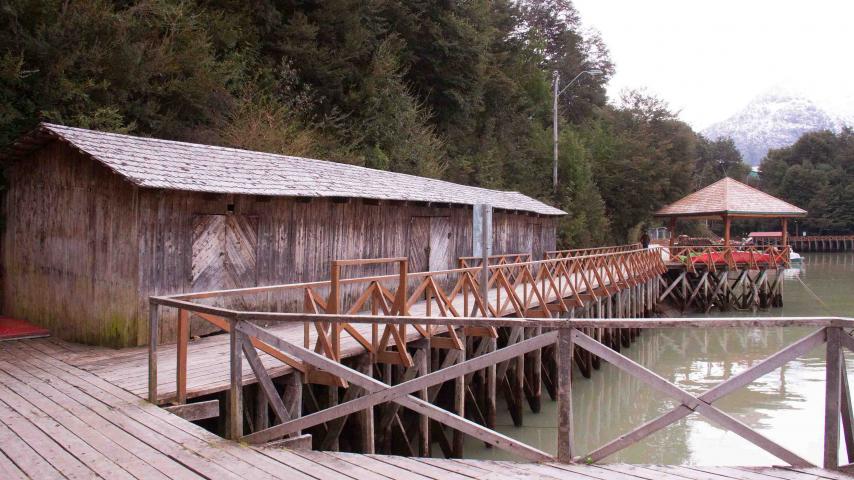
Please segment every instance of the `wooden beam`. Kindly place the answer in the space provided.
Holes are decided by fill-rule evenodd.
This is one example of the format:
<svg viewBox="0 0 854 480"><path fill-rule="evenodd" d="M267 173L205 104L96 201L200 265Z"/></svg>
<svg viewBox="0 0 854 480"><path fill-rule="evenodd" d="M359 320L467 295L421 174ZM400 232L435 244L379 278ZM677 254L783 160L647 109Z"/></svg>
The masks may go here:
<svg viewBox="0 0 854 480"><path fill-rule="evenodd" d="M731 244L731 218L728 214L723 216L724 226L724 246L728 248Z"/></svg>
<svg viewBox="0 0 854 480"><path fill-rule="evenodd" d="M189 311L183 309L179 309L178 314L176 360L176 403L186 403L187 375L187 361L189 337L190 336L189 327Z"/></svg>
<svg viewBox="0 0 854 480"><path fill-rule="evenodd" d="M675 246L676 242L676 233L677 217L671 217L670 220L670 241L669 243L671 248Z"/></svg>
<svg viewBox="0 0 854 480"><path fill-rule="evenodd" d="M157 387L158 383L157 349L159 341L159 305L151 301L149 304L149 336L148 361L148 401L157 405L158 399Z"/></svg>
<svg viewBox="0 0 854 480"><path fill-rule="evenodd" d="M230 383L227 395L227 404L226 437L232 440L236 440L243 436L242 380L242 357L241 353L242 349L241 333L233 328L229 333L229 361Z"/></svg>
<svg viewBox="0 0 854 480"><path fill-rule="evenodd" d="M437 421L483 441L527 459L538 461L550 461L554 458L547 453L499 433L495 432L420 399L410 396L392 399L393 401L419 414L425 415ZM235 326L238 330L248 335L254 336L320 369L340 377L373 393L386 390L388 385L349 368L312 351L290 343L253 324L241 322ZM246 436L242 440L249 440Z"/></svg>
<svg viewBox="0 0 854 480"><path fill-rule="evenodd" d="M852 407L851 393L847 376L845 359L843 352L840 352L841 403L840 412L842 418L843 436L845 443L848 464L854 463L854 410Z"/></svg>
<svg viewBox="0 0 854 480"><path fill-rule="evenodd" d="M686 407L699 413L716 423L794 466L813 466L810 462L757 432L738 420L723 412L709 403L696 397L657 374L638 364L632 360L608 348L577 330L573 330L573 340L579 345L633 376L659 392L677 399Z"/></svg>
<svg viewBox="0 0 854 480"><path fill-rule="evenodd" d="M219 400L212 400L165 407L164 409L188 421L195 421L218 417L220 412Z"/></svg>
<svg viewBox="0 0 854 480"><path fill-rule="evenodd" d="M782 240L781 238L782 247L784 248L788 246L788 218L783 217L785 218L781 218L781 228Z"/></svg>
<svg viewBox="0 0 854 480"><path fill-rule="evenodd" d="M312 434L304 434L297 436L283 439L268 443L264 446L270 447L283 448L290 450L295 450L312 451Z"/></svg>
<svg viewBox="0 0 854 480"><path fill-rule="evenodd" d="M242 349L260 387L261 391L266 397L276 416L280 422L285 422L291 419L290 415L286 408L265 368L259 358L257 352L247 336L241 335Z"/></svg>
<svg viewBox="0 0 854 480"><path fill-rule="evenodd" d="M573 421L571 383L574 346L573 329L558 329L557 351L558 373L558 461L565 463L571 463L574 453L572 436L574 432Z"/></svg>
<svg viewBox="0 0 854 480"><path fill-rule="evenodd" d="M827 328L826 375L826 385L824 431L824 446L823 467L829 469L836 469L839 465L838 453L839 445L840 404L841 400L840 391L841 384L840 375L842 370L841 361L841 345L840 336L846 334L839 328Z"/></svg>
<svg viewBox="0 0 854 480"><path fill-rule="evenodd" d="M263 443L272 439L300 430L305 429L360 410L384 403L435 385L439 385L454 378L482 369L489 365L516 357L520 352L524 353L553 344L557 338L557 332L550 332L471 359L392 386L384 384L385 388L324 410L300 417L285 423L271 427L265 431L248 435L244 438L251 443Z"/></svg>

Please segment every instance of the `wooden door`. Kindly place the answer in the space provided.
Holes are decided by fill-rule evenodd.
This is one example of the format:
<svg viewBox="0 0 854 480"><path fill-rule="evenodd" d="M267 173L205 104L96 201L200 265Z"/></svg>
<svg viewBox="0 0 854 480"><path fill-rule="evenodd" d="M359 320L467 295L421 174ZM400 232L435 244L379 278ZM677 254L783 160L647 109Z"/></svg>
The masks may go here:
<svg viewBox="0 0 854 480"><path fill-rule="evenodd" d="M429 268L432 271L447 270L453 268L450 245L450 240L451 234L449 217L430 217Z"/></svg>
<svg viewBox="0 0 854 480"><path fill-rule="evenodd" d="M542 224L531 224L532 236L532 249L531 247L532 260L539 260L543 259L545 250L543 240L543 233L544 229Z"/></svg>
<svg viewBox="0 0 854 480"><path fill-rule="evenodd" d="M430 217L412 217L410 221L407 246L407 255L409 259L408 270L412 272L426 271L429 267L430 249Z"/></svg>
<svg viewBox="0 0 854 480"><path fill-rule="evenodd" d="M451 255L450 240L451 233L449 217L412 217L409 224L408 246L409 272L445 270L453 268L453 260Z"/></svg>
<svg viewBox="0 0 854 480"><path fill-rule="evenodd" d="M250 287L257 286L257 217L234 215L195 215L193 225L191 291L201 291ZM243 297L228 297L216 301L216 305L230 308L245 309L249 306Z"/></svg>

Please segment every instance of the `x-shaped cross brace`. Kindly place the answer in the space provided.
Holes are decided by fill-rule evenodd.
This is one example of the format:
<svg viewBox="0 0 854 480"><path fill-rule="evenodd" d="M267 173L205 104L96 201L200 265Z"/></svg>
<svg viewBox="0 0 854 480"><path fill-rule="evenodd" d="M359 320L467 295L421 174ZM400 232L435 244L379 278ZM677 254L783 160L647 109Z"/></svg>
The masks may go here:
<svg viewBox="0 0 854 480"><path fill-rule="evenodd" d="M595 462L638 441L694 412L700 413L713 422L733 432L770 453L796 467L813 467L810 462L752 429L747 425L717 408L712 403L779 367L787 362L808 352L825 341L825 330L821 329L772 355L749 369L736 375L708 390L701 395L695 396L632 360L614 351L581 332L574 329L572 336L575 343L637 378L657 391L679 400L681 405L628 433L623 435L588 454L583 460Z"/></svg>

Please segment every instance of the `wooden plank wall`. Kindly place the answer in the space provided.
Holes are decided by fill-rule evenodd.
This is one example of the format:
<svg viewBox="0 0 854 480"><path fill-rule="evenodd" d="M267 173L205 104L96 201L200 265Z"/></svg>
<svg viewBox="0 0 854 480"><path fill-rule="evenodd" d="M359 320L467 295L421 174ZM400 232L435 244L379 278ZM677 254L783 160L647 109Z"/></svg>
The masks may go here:
<svg viewBox="0 0 854 480"><path fill-rule="evenodd" d="M447 257L454 263L458 257L472 254L472 208L464 206L433 206L398 203L381 203L360 200L306 199L140 189L59 142L42 149L9 173L11 187L7 195L7 229L5 235L4 313L25 318L50 328L54 334L73 341L118 346L147 343L148 296L193 292L193 228L200 215L232 215L252 218L257 228L256 285L267 285L327 280L332 259L409 257L412 220L417 217L447 217L448 223ZM494 213L494 254L528 252L533 248L555 249L554 219L498 212ZM303 292L295 291L291 295L265 294L246 299L252 308L285 311L303 311ZM342 278L396 272L396 266L376 265L344 268ZM164 308L160 341L175 341L176 312ZM203 321L195 319L190 333L201 334L211 331ZM344 302L356 292L343 290ZM533 232L540 232L538 241L532 239Z"/></svg>
<svg viewBox="0 0 854 480"><path fill-rule="evenodd" d="M138 342L138 282L136 246L136 212L138 201L136 188L109 170L56 141L37 151L27 160L9 165L6 169L9 188L6 193L3 268L3 314L34 321L66 339L84 343L119 346Z"/></svg>
<svg viewBox="0 0 854 480"><path fill-rule="evenodd" d="M329 279L330 262L335 259L395 257L414 256L409 235L417 235L418 217L447 217L451 234L448 246L450 258L470 255L472 250L471 207L434 207L398 204L372 204L358 199L342 202L325 199L264 198L248 196L217 196L195 193L169 192L142 192L140 199L143 237L141 243L146 254L142 261L141 289L154 294L188 292L192 290L187 281L191 267L187 253L192 249L188 241L181 245L180 239L190 237L192 213L223 213L233 201L233 215L258 216L257 284L262 285L282 284ZM555 249L554 220L532 216L498 213L495 231L498 238L496 253L511 253L530 250L533 243L548 249ZM284 311L303 311L303 292L298 290L288 294L264 294L253 299L254 308ZM397 267L372 265L344 268L342 278L395 272ZM174 337L175 319L172 312L164 311L161 341L171 341ZM533 231L543 232L541 239L535 243L530 236ZM341 294L346 298L357 294L354 290L345 288ZM142 301L139 309L146 311L147 305ZM194 334L200 331L197 323Z"/></svg>

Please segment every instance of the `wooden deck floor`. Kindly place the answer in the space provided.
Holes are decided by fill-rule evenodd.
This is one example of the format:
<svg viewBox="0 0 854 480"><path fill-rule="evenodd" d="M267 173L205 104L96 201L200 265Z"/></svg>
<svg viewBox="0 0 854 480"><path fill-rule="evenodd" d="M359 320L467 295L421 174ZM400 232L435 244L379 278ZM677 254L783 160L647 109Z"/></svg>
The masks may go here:
<svg viewBox="0 0 854 480"><path fill-rule="evenodd" d="M32 478L187 479L205 478L226 479L315 479L348 478L361 480L406 478L411 479L530 478L628 480L642 479L697 480L777 480L842 479L850 477L831 471L770 468L705 467L630 465L565 465L466 460L450 460L319 452L309 452L247 446L224 440L205 430L141 399L135 394L62 360L68 356L83 357L87 351L101 355L86 347L43 339L0 342L0 479Z"/></svg>
<svg viewBox="0 0 854 480"><path fill-rule="evenodd" d="M67 351L62 360L94 374L143 398L147 398L148 380L148 347L137 347L118 350L101 347L87 347L82 350L73 345L62 345ZM187 397L192 398L227 390L229 385L229 372L228 365L229 347L227 335L214 335L190 341L188 349ZM175 344L158 346L158 399L172 399L175 395L176 363L177 353ZM303 324L278 324L268 329L286 340L299 345L304 341ZM291 372L293 368L262 352L258 353L270 376L274 378ZM365 353L365 348L345 332L342 336L341 345L342 358L348 358ZM256 381L251 369L244 358L244 384L252 384ZM410 307L410 315L426 315L426 304L422 301ZM365 338L371 339L371 326L367 324L354 324ZM409 328L407 341L419 340L422 336L413 328ZM463 311L463 299L458 296L453 303L459 311ZM490 300L494 305L497 294L495 289L490 291ZM552 293L547 300L554 301L556 296ZM439 316L434 304L432 315ZM522 287L518 286L518 295L523 295ZM313 346L316 338L313 334L310 341ZM539 303L534 300L530 305L535 306ZM592 283L593 288L598 288L598 284Z"/></svg>

